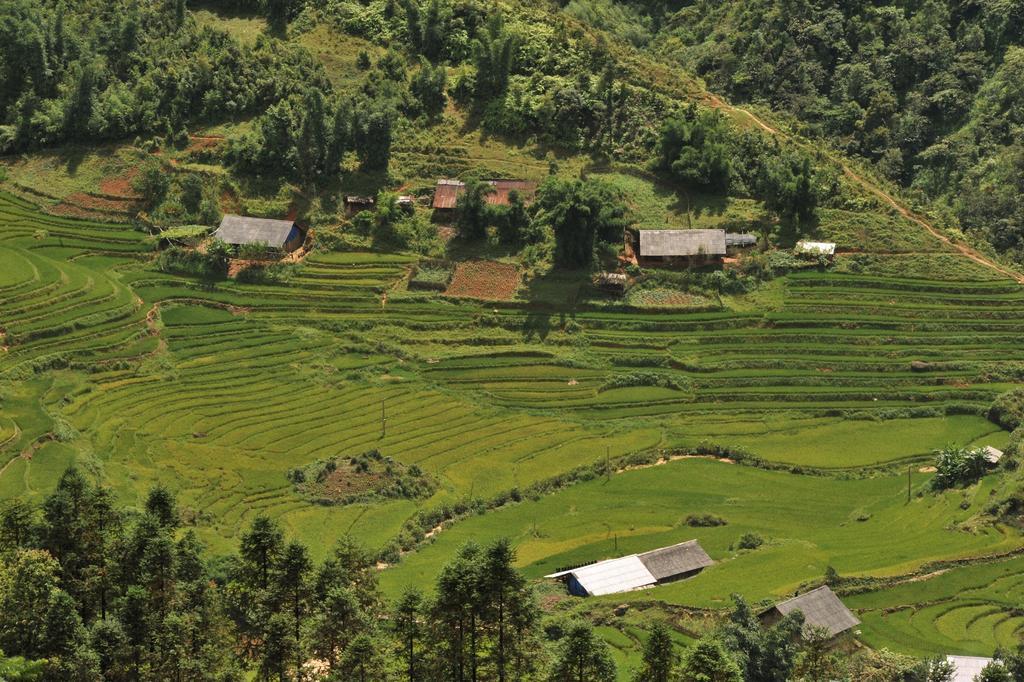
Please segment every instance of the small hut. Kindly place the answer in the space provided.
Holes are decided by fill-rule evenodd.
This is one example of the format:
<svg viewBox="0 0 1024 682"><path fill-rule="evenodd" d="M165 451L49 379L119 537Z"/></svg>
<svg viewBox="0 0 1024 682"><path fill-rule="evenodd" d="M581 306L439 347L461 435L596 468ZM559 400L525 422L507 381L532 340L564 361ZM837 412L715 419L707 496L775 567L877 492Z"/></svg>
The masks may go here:
<svg viewBox="0 0 1024 682"><path fill-rule="evenodd" d="M801 611L804 617L804 632L807 633L809 627L825 628L830 638L834 638L859 624L859 620L841 601L826 584L820 587L777 604L759 614L759 618L764 625L769 626L773 625L792 612Z"/></svg>
<svg viewBox="0 0 1024 682"><path fill-rule="evenodd" d="M369 211L374 209L375 201L374 197L364 196L350 195L345 197L345 207L347 215L353 215L362 211Z"/></svg>
<svg viewBox="0 0 1024 682"><path fill-rule="evenodd" d="M305 235L294 221L269 219L235 215L225 215L213 236L232 246L255 244L263 244L269 248L287 252L295 251L302 245Z"/></svg>
<svg viewBox="0 0 1024 682"><path fill-rule="evenodd" d="M616 294L621 295L625 292L628 281L627 275L623 273L606 272L602 272L595 276L594 281L595 286L602 290Z"/></svg>

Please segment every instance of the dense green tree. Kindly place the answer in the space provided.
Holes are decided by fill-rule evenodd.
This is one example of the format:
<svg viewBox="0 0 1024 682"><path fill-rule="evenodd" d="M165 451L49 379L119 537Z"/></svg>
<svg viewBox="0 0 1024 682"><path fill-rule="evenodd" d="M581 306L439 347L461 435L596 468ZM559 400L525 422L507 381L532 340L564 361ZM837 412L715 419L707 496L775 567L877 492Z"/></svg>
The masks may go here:
<svg viewBox="0 0 1024 682"><path fill-rule="evenodd" d="M662 622L655 622L644 648L642 666L634 677L634 682L670 682L673 678L673 671L676 657L673 648L673 643L667 628Z"/></svg>
<svg viewBox="0 0 1024 682"><path fill-rule="evenodd" d="M395 633L398 640L400 655L404 662L404 669L405 679L409 682L415 682L421 679L420 650L420 642L424 635L423 620L423 599L421 594L413 589L407 589L396 605L392 620Z"/></svg>
<svg viewBox="0 0 1024 682"><path fill-rule="evenodd" d="M549 682L613 682L616 678L616 667L607 644L595 635L590 625L583 623L575 623L569 628L560 645L553 665L548 677Z"/></svg>
<svg viewBox="0 0 1024 682"><path fill-rule="evenodd" d="M511 245L517 245L530 240L529 230L531 221L523 196L516 190L510 190L509 195L509 205L498 212L495 219L499 240L502 244Z"/></svg>
<svg viewBox="0 0 1024 682"><path fill-rule="evenodd" d="M275 600L291 619L292 633L295 650L295 661L294 676L300 678L304 659L301 632L309 607L310 583L312 565L305 546L293 541L285 546L275 568L274 584Z"/></svg>
<svg viewBox="0 0 1024 682"><path fill-rule="evenodd" d="M365 101L356 107L353 122L353 147L363 169L370 171L387 171L390 161L394 120L395 113L386 102Z"/></svg>
<svg viewBox="0 0 1024 682"><path fill-rule="evenodd" d="M779 223L780 233L783 240L791 243L815 226L817 219L817 209L818 199L810 160L793 153L782 152L769 158L762 168L758 182L758 193L763 198L766 211Z"/></svg>
<svg viewBox="0 0 1024 682"><path fill-rule="evenodd" d="M1015 682L1012 674L1000 661L995 661L988 663L975 678L975 682Z"/></svg>
<svg viewBox="0 0 1024 682"><path fill-rule="evenodd" d="M456 209L456 223L460 236L467 239L479 239L486 236L487 227L493 223L495 218L495 213L486 198L496 191L490 183L474 178L467 178L463 189L457 198Z"/></svg>
<svg viewBox="0 0 1024 682"><path fill-rule="evenodd" d="M744 677L738 664L727 652L720 641L712 637L704 637L696 642L689 650L685 656L680 671L680 678L689 682L743 682Z"/></svg>
<svg viewBox="0 0 1024 682"><path fill-rule="evenodd" d="M1010 673L1014 682L1024 682L1024 643L1020 643L1014 649L1007 649L1001 648L996 650L995 657Z"/></svg>
<svg viewBox="0 0 1024 682"><path fill-rule="evenodd" d="M312 88L305 94L302 107L303 111L302 120L296 142L301 172L306 181L320 181L323 175L335 168L329 166L331 141L328 129L328 122L323 95L318 89Z"/></svg>
<svg viewBox="0 0 1024 682"><path fill-rule="evenodd" d="M618 193L606 184L596 181L563 181L551 176L541 186L538 193L539 212L537 218L539 223L550 226L555 236L555 263L562 267L576 268L589 266L593 260L594 248L598 241L613 243L622 239L624 229L630 224L627 209Z"/></svg>
<svg viewBox="0 0 1024 682"><path fill-rule="evenodd" d="M499 10L491 15L486 28L473 44L473 59L476 70L476 94L479 99L484 100L494 98L504 93L508 85L509 76L513 69L516 55L516 42L514 36L505 29L503 18Z"/></svg>
<svg viewBox="0 0 1024 682"><path fill-rule="evenodd" d="M729 129L725 118L715 110L699 110L692 104L687 110L667 120L661 128L658 149L658 168L669 172L688 184L722 193L728 193L732 174L731 165L732 150L729 142Z"/></svg>
<svg viewBox="0 0 1024 682"><path fill-rule="evenodd" d="M277 523L265 516L261 515L255 518L249 529L241 537L240 548L241 568L243 577L253 586L261 590L267 590L270 585L271 572L278 562L284 545L283 534Z"/></svg>
<svg viewBox="0 0 1024 682"><path fill-rule="evenodd" d="M445 68L441 66L433 67L426 59L421 57L419 68L412 78L410 84L410 90L418 103L418 110L428 117L437 117L443 112L447 101L446 91L447 75Z"/></svg>
<svg viewBox="0 0 1024 682"><path fill-rule="evenodd" d="M738 595L733 595L735 607L723 632L723 640L729 650L735 654L746 679L762 682L786 682L791 679L797 660L803 622L803 615L797 611L788 615L772 627L763 627L744 599Z"/></svg>
<svg viewBox="0 0 1024 682"><path fill-rule="evenodd" d="M312 651L319 657L326 661L330 670L336 670L342 653L347 650L353 638L368 629L368 622L354 590L350 587L342 585L332 585L323 596L315 602L311 628L312 638Z"/></svg>

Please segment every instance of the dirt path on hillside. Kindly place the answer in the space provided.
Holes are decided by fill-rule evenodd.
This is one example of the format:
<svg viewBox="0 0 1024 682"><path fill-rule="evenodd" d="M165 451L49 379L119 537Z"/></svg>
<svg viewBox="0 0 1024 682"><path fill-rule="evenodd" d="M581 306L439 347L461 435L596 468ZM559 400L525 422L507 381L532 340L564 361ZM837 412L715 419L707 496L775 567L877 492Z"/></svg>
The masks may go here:
<svg viewBox="0 0 1024 682"><path fill-rule="evenodd" d="M1024 285L1024 275L1008 268L986 257L968 245L952 240L923 217L915 213L883 189L858 174L842 160L828 153L829 158L838 164L845 176L890 206L905 218L917 224L938 240L953 247L958 252L971 260L1019 283ZM769 125L749 110L729 104L716 95L708 93L708 103L712 108L729 110L746 116L761 129L771 135L779 137L789 137Z"/></svg>

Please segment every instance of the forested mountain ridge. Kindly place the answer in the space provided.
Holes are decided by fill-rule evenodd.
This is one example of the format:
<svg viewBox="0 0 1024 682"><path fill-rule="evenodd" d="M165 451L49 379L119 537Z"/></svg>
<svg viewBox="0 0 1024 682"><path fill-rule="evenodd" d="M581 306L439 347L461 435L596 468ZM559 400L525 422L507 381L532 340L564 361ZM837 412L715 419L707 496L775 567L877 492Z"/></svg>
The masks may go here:
<svg viewBox="0 0 1024 682"><path fill-rule="evenodd" d="M1024 11L1018 2L930 0L901 3L758 0L754 2L698 2L670 9L644 48L686 66L707 80L709 88L740 102L758 102L795 117L803 134L824 138L844 152L871 161L879 173L906 188L922 202L943 209L968 232L988 242L998 251L1020 260L1024 235L1024 209L1020 203L1024 148L1024 51L1020 48L1024 27Z"/></svg>

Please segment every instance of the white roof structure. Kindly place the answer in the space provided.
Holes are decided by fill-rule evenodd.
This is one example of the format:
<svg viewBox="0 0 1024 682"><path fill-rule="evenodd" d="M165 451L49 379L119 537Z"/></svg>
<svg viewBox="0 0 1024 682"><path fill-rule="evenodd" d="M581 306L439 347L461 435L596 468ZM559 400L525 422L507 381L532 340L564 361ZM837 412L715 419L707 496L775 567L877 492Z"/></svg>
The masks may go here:
<svg viewBox="0 0 1024 682"><path fill-rule="evenodd" d="M983 450L987 461L992 464L996 464L1000 461L1004 454L1003 451L991 446L985 446Z"/></svg>
<svg viewBox="0 0 1024 682"><path fill-rule="evenodd" d="M624 592L653 586L660 582L694 574L714 563L695 539L678 544L624 557L606 560L577 568L560 571L546 576L548 578L564 578L571 575L587 595L594 596Z"/></svg>
<svg viewBox="0 0 1024 682"><path fill-rule="evenodd" d="M796 243L796 249L803 253L826 255L834 255L836 247L836 243L830 242L808 241L802 240Z"/></svg>
<svg viewBox="0 0 1024 682"><path fill-rule="evenodd" d="M954 667L954 672L951 682L974 682L975 678L980 675L982 671L993 659L984 657L964 656L955 656L951 655L946 657L947 662L951 663Z"/></svg>
<svg viewBox="0 0 1024 682"><path fill-rule="evenodd" d="M561 577L571 573L589 595L597 596L634 590L654 585L657 581L636 554L623 557L602 561L579 568L552 574L545 577L552 578Z"/></svg>

